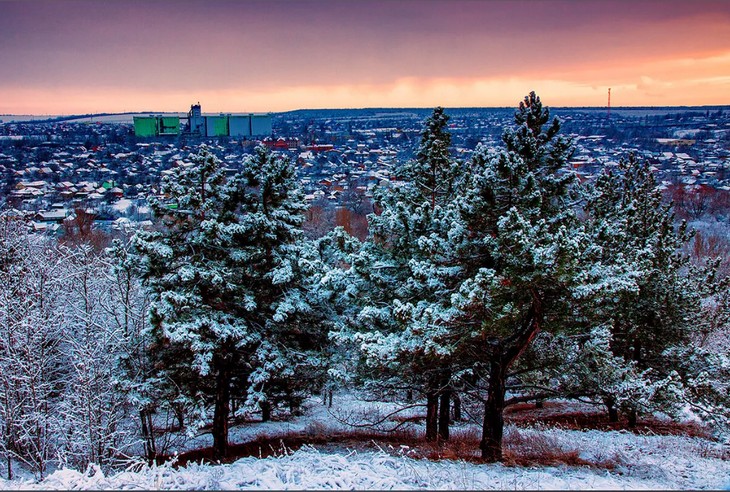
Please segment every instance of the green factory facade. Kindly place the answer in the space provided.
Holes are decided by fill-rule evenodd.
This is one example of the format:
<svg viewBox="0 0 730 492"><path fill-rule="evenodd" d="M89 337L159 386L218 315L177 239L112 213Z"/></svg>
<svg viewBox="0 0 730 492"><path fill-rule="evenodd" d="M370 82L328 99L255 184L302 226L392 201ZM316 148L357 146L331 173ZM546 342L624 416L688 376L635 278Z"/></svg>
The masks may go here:
<svg viewBox="0 0 730 492"><path fill-rule="evenodd" d="M272 135L272 114L236 113L222 113L215 115L202 115L200 104L192 105L187 117L155 115L134 117L134 132L137 137L173 136L181 133L180 119L187 120L183 131L188 134L206 137L259 137Z"/></svg>
<svg viewBox="0 0 730 492"><path fill-rule="evenodd" d="M135 136L142 137L169 136L180 135L180 116L173 116L151 115L149 116L137 116L133 117L134 123L134 130Z"/></svg>

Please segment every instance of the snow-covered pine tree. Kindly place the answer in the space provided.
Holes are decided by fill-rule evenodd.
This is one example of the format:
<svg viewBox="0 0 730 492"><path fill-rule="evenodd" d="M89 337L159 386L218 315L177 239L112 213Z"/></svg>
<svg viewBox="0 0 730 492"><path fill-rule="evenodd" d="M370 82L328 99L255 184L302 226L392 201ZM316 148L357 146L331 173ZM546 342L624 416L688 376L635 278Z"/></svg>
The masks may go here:
<svg viewBox="0 0 730 492"><path fill-rule="evenodd" d="M424 200L428 200L433 208L438 204L443 204L453 199L456 184L461 172L461 164L450 157L451 135L448 129L449 116L445 113L443 107L436 107L424 123L424 128L421 133L421 140L415 158L404 163L397 171L397 175L410 183Z"/></svg>
<svg viewBox="0 0 730 492"><path fill-rule="evenodd" d="M162 190L168 197L165 203L153 202L152 206L163 227L160 231L142 232L137 236L136 245L145 258L144 277L154 295L151 311L157 342L156 350L166 360L160 370L180 387L188 398L204 407L208 402L214 406L213 425L214 452L218 459L226 456L228 445L228 424L231 397L241 397L250 402L266 403L268 385L274 376L295 379L298 369L311 367L320 361L310 354L320 348L322 325L314 322L318 312L312 309L306 292L307 270L298 264L303 238L301 227L305 205L290 161L259 146L244 160L242 172L227 179L217 158L203 145L198 153L191 156L193 164L189 169L179 168L176 174L163 181Z"/></svg>
<svg viewBox="0 0 730 492"><path fill-rule="evenodd" d="M712 344L704 344L695 340L690 344L672 347L666 350L663 355L681 377L682 391L681 396L687 410L714 426L720 435L727 436L730 429L730 355L730 343L728 343L728 332L730 326L725 320L725 325L716 333ZM726 292L723 307L726 313L730 313L730 303ZM725 319L729 314L724 314Z"/></svg>
<svg viewBox="0 0 730 492"><path fill-rule="evenodd" d="M702 299L721 295L727 284L716 280L717 262L712 262L704 268L693 267L688 256L681 253L681 247L692 238L684 222L676 228L672 204L663 203L662 196L648 163L631 156L620 162L618 172L604 172L596 181L595 192L586 207L595 244L603 250L603 262L610 264L628 280L624 287L602 302L600 312L611 327L611 351L614 356L632 365L643 380L615 386L617 390L607 392L606 399L609 408L615 404L627 409L630 426L635 424L637 411L660 410L670 414L678 409L684 397L680 380L689 381L694 376L688 371L680 378L676 371L682 367L696 367L696 364L681 364L675 357L680 352L688 357L687 348L698 345L701 332L707 321ZM620 392L630 384L634 390Z"/></svg>
<svg viewBox="0 0 730 492"><path fill-rule="evenodd" d="M586 326L579 315L573 318L570 328L562 333L541 332L516 362L512 374L520 376L511 378L508 388L515 395L507 400L507 405L522 401L537 401L541 398L574 398L604 403L607 407L611 421L618 421L616 402L631 397L635 397L650 387L650 383L634 365L611 351L612 335L608 322L594 327ZM588 299L582 298L577 304L590 303ZM588 306L582 313L588 312Z"/></svg>
<svg viewBox="0 0 730 492"><path fill-rule="evenodd" d="M481 444L481 456L490 462L502 459L503 416L507 375L515 361L541 330L559 330L563 325L557 321L567 310L577 278L579 257L585 246L574 208L578 193L577 182L567 165L572 149L570 142L558 135L560 125L557 117L551 121L549 112L533 91L520 104L515 114L516 129L506 131L503 137L506 149L495 153L481 146L477 148L468 166L468 179L464 184L460 206L463 236L459 253L464 271L460 275L460 284L451 299L453 305L446 322L453 327L447 339L461 358L470 358L478 370L483 367L488 385Z"/></svg>
<svg viewBox="0 0 730 492"><path fill-rule="evenodd" d="M258 307L250 321L261 330L262 343L258 344L254 357L257 362L247 382L247 404L257 404L264 410L282 401L286 402L292 411L296 411L302 397L320 389L327 366L324 355L328 347L327 336L332 323L328 304L318 287L321 274L321 265L311 243L304 238L302 227L306 206L293 163L286 156L269 151L260 145L244 162L242 177L247 196L247 218L254 226L251 231L254 248L250 249L245 276L247 287L246 295L253 297Z"/></svg>
<svg viewBox="0 0 730 492"><path fill-rule="evenodd" d="M416 160L404 164L396 173L406 179L406 184L376 191L376 202L383 212L369 216L369 240L363 243L361 250L347 261L349 269L345 274L349 281L348 289L343 289L346 304L356 306L350 328L339 332L340 339L352 341L358 344L368 365L379 373L400 379L399 387L408 386L424 393L427 401L426 439L448 438L449 414L448 391L453 364L437 340L445 328L439 322L454 276L459 267L452 254L453 248L449 234L458 217L452 205L461 167L449 155L450 135L447 130L448 119L442 108L436 108L426 122ZM443 411L440 420L437 412L440 397Z"/></svg>
<svg viewBox="0 0 730 492"><path fill-rule="evenodd" d="M143 258L141 267L143 279L152 292L151 315L153 343L150 349L159 369L160 380L168 383L168 401L179 401L182 397L203 406L197 399L204 395L206 399L213 399L215 407L213 432L215 449L223 457L227 449L227 429L231 368L234 349L249 332L235 317L237 286L232 281L230 252L225 238L217 238L218 228L235 224L237 203L229 203L237 196L236 191L226 180L219 161L205 146L198 153L190 156L194 164L188 169L177 167L175 175L163 180L160 190L170 199L165 203L152 199L150 204L161 226L158 230L138 232L133 241Z"/></svg>
<svg viewBox="0 0 730 492"><path fill-rule="evenodd" d="M312 243L312 250L319 274L319 281L314 291L328 308L332 334L335 342L328 346L327 354L328 369L324 386L324 401L328 397L331 405L334 388L352 384L358 377L359 350L353 340L341 335L349 331L346 327L349 320L353 319L357 310L354 299L359 299L361 283L349 273L349 269L362 247L362 242L348 233L343 227L337 227Z"/></svg>

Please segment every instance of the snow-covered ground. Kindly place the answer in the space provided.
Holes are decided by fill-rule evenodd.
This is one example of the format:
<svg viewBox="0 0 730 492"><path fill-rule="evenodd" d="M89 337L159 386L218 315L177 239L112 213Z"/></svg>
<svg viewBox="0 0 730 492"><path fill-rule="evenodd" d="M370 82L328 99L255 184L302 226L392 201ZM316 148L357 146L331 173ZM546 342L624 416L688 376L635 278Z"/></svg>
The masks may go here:
<svg viewBox="0 0 730 492"><path fill-rule="evenodd" d="M561 438L585 447L588 453L622 453L634 463L608 471L583 467L509 467L498 464L487 465L445 460L436 462L395 455L389 451L323 453L312 447L303 448L295 452L265 459L245 458L228 465L215 466L192 464L178 470L168 465L156 467L140 466L130 470L106 476L98 469L90 469L83 473L71 470L58 470L41 483L23 482L1 482L0 486L5 489L208 489L234 490L257 489L476 489L694 489L727 487L730 477L730 464L726 461L701 457L692 440L684 438L642 437L627 434L571 431Z"/></svg>
<svg viewBox="0 0 730 492"><path fill-rule="evenodd" d="M55 471L40 483L30 480L0 481L0 489L221 489L225 490L270 489L532 489L730 489L730 466L728 445L697 437L641 435L623 431L581 431L539 427L519 428L507 426L506 441L516 432L524 441L538 440L544 445L567 452L576 451L582 460L591 463L611 463L611 466L543 466L521 467L447 460L435 461L414 458L415 450L407 447L380 443L377 447L348 449L344 446L306 446L296 451L281 449L277 455L263 459L248 457L226 465L189 464L185 467L132 465L125 471L106 474L95 468L81 472L67 469ZM241 442L260 436L304 432L332 432L348 428L341 420L372 418L389 411L394 405L361 401L352 395L339 395L331 411L316 400L310 400L306 414L291 421L247 424L232 429L232 442ZM185 443L183 449L209 445L209 435L203 434ZM467 431L467 425L456 427L455 432Z"/></svg>

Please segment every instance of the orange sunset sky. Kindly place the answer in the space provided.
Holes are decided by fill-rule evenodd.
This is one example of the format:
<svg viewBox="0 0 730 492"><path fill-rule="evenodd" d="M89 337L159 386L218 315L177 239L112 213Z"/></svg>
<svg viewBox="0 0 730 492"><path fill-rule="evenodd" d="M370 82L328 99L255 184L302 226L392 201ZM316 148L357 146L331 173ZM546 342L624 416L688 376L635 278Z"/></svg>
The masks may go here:
<svg viewBox="0 0 730 492"><path fill-rule="evenodd" d="M0 1L0 114L59 114L134 111L185 111L198 100L206 112L275 111L309 108L513 106L532 89L550 106L605 106L610 86L612 106L703 105L730 104L730 1L568 0L497 1L493 0L290 0L286 1L50 0Z"/></svg>

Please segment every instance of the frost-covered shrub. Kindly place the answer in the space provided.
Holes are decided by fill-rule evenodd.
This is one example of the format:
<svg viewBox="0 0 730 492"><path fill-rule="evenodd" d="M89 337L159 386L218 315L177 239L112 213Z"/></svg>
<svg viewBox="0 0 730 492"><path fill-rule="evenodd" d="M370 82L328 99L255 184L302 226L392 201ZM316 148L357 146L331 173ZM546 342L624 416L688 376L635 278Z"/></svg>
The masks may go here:
<svg viewBox="0 0 730 492"><path fill-rule="evenodd" d="M52 238L30 234L0 218L0 353L0 427L2 431L1 448L9 476L13 474L13 463L20 463L40 477L59 462L83 468L92 463L104 466L112 464L126 453L137 437L126 424L128 406L118 384L122 376L118 370L119 357L125 342L118 319L108 307L121 301L114 289L110 265L105 258L84 245L69 248L60 245Z"/></svg>

